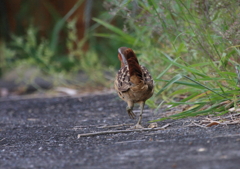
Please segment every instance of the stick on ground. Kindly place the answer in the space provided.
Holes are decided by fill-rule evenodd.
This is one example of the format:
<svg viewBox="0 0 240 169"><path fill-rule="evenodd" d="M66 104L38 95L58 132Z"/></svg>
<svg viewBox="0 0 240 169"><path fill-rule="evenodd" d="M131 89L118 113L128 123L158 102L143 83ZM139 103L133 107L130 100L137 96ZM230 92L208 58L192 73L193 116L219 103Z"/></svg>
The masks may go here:
<svg viewBox="0 0 240 169"><path fill-rule="evenodd" d="M115 130L105 131L99 132L89 133L79 134L78 133L77 138L91 136L99 135L110 134L124 133L135 132L149 131L153 131L162 130L169 126L171 124L167 124L161 127L155 128L146 128L140 129L124 130Z"/></svg>

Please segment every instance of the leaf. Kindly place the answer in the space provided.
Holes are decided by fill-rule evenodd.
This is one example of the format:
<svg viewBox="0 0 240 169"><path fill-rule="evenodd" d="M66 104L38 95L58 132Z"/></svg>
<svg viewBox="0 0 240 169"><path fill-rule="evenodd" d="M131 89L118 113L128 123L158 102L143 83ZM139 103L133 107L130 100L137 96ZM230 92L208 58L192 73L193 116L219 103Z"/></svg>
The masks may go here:
<svg viewBox="0 0 240 169"><path fill-rule="evenodd" d="M131 36L130 35L125 33L120 29L106 22L96 18L93 18L94 21L102 25L108 29L119 35L119 39L120 38L128 43L133 44L135 43L135 38Z"/></svg>
<svg viewBox="0 0 240 169"><path fill-rule="evenodd" d="M58 42L59 34L61 30L62 28L63 30L64 25L67 20L78 8L81 4L82 4L83 0L78 0L77 2L69 11L62 19L57 22L53 29L51 40L50 47L52 51L56 51L57 46Z"/></svg>
<svg viewBox="0 0 240 169"><path fill-rule="evenodd" d="M170 56L163 52L162 52L165 56L167 58L161 58L164 60L168 61L174 65L190 73L190 72L200 76L203 77L208 77L206 75L201 73L199 70L188 67L189 66L185 66L181 64L180 64L173 60Z"/></svg>
<svg viewBox="0 0 240 169"><path fill-rule="evenodd" d="M195 88L204 89L204 87L198 84L192 83L181 81L177 81L174 83L186 86ZM155 81L164 81L169 82L169 80L155 79Z"/></svg>
<svg viewBox="0 0 240 169"><path fill-rule="evenodd" d="M178 74L175 76L162 88L156 95L157 96L163 92L167 87L171 85L183 77L182 76L181 74Z"/></svg>
<svg viewBox="0 0 240 169"><path fill-rule="evenodd" d="M220 122L216 121L211 121L210 123L205 126L207 127L211 127L211 126L220 124Z"/></svg>
<svg viewBox="0 0 240 169"><path fill-rule="evenodd" d="M160 79L172 66L173 64L172 63L165 69L164 70L164 71L158 75L156 79ZM177 61L178 58L177 58L173 61Z"/></svg>
<svg viewBox="0 0 240 169"><path fill-rule="evenodd" d="M209 90L218 95L224 98L228 98L223 95L219 93L218 93L212 89L194 80L189 77L184 75L184 77L202 86L203 87L204 87Z"/></svg>

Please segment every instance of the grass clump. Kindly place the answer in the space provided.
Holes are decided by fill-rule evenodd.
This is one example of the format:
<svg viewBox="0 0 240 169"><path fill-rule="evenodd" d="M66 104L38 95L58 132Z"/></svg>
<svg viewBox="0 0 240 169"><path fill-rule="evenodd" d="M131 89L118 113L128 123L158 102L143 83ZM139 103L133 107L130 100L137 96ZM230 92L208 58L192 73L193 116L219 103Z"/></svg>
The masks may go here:
<svg viewBox="0 0 240 169"><path fill-rule="evenodd" d="M129 0L123 1L114 1L106 0L105 3L110 10L113 17L120 17L124 20L122 25L117 27L110 24L108 20L96 18L94 20L99 24L111 31L111 33L98 33L96 36L113 39L122 43L126 46L132 47L137 53L141 62L148 68L155 78L155 97L146 102L153 107L158 108L162 105L161 98L173 107L181 105L184 106L184 110L177 114L170 116L173 118L179 118L207 114L223 114L229 111L230 108L239 106L239 60L240 18L238 1L231 1L221 0L217 2L213 0L204 1L200 0L194 2L190 0L166 0L160 1L154 0L142 1L133 1ZM157 120L164 120L162 118Z"/></svg>

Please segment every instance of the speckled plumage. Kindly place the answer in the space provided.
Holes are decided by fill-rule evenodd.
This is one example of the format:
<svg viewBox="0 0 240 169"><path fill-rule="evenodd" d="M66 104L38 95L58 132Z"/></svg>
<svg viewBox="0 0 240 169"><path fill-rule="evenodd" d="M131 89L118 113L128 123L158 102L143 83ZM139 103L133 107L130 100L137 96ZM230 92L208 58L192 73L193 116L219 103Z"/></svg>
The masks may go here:
<svg viewBox="0 0 240 169"><path fill-rule="evenodd" d="M139 65L139 63L134 52L130 48L122 47L118 49L118 57L121 62L121 67L116 76L115 83L115 88L120 98L125 101L128 105L126 109L128 113L131 118L135 118L135 114L132 111L132 110L134 103L140 103L141 111L138 122L135 126L135 128L141 128L142 126L140 125L144 106L146 100L150 98L153 94L154 88L154 84L151 76L147 69L143 66Z"/></svg>
<svg viewBox="0 0 240 169"><path fill-rule="evenodd" d="M141 66L142 75L143 79L139 84L135 84L130 81L130 77L128 65L126 65L118 71L115 82L115 88L118 93L119 97L125 101L131 100L134 103L136 103L140 101L145 101L151 97L153 93L153 87L154 87L152 78L150 74L147 69L143 66ZM138 92L137 94L135 93Z"/></svg>

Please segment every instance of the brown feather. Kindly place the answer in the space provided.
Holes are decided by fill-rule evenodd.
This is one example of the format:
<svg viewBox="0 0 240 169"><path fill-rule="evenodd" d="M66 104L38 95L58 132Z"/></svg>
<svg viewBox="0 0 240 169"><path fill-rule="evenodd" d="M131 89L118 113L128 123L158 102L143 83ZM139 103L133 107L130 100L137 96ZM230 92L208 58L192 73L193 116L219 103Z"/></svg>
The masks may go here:
<svg viewBox="0 0 240 169"><path fill-rule="evenodd" d="M131 82L135 83L133 84L140 83L141 80L143 80L141 67L140 66L136 56L132 49L129 48L125 50L124 53L125 56L128 64L130 77Z"/></svg>
<svg viewBox="0 0 240 169"><path fill-rule="evenodd" d="M153 79L147 69L143 66L139 65L139 63L135 54L132 49L125 47L120 47L118 50L118 57L121 62L121 66L120 70L119 70L115 80L115 88L120 98L124 100L127 104L128 106L126 108L127 112L130 117L131 118L135 118L136 115L134 114L132 110L133 110L134 103L139 103L140 105L140 112L139 119L137 123L134 127L135 128L143 128L141 125L142 116L145 102L148 99L153 95L154 87Z"/></svg>
<svg viewBox="0 0 240 169"><path fill-rule="evenodd" d="M154 83L153 85L153 80L150 74L147 69L143 66L139 65L137 58L132 49L124 47L122 47L118 49L119 54L118 55L119 60L121 61L122 65L116 77L115 84L115 89L117 90L120 97L127 102L131 102L135 103L140 101L144 101L151 97L153 93Z"/></svg>

